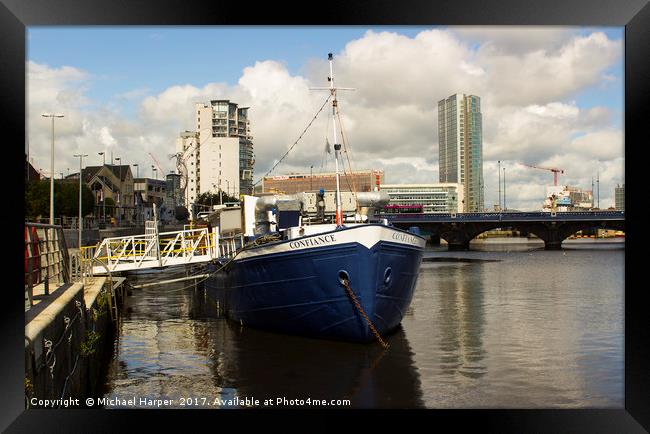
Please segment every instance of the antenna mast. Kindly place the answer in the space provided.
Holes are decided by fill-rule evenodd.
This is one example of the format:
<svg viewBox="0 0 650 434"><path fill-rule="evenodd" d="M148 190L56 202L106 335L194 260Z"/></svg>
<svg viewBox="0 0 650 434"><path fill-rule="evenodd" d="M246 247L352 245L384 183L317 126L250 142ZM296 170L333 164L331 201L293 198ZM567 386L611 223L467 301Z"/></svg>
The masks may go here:
<svg viewBox="0 0 650 434"><path fill-rule="evenodd" d="M336 114L337 100L336 93L337 89L334 85L333 66L333 54L328 52L328 57L330 72L328 79L330 83L330 90L332 97L332 109L333 131L333 138L335 153L336 188L336 223L337 227L343 225L340 189L340 178L338 162L341 148L341 144L338 141L338 133L336 121Z"/></svg>

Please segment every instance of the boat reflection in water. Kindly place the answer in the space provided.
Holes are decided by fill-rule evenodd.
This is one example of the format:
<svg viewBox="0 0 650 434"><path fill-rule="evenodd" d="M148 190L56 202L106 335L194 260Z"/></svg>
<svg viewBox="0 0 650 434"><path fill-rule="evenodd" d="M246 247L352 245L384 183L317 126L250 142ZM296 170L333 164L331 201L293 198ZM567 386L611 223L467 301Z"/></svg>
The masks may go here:
<svg viewBox="0 0 650 434"><path fill-rule="evenodd" d="M423 406L419 375L414 364L413 353L402 327L386 337L391 347L386 351L378 343L362 344L306 338L269 332L241 326L223 318L220 308L224 294L223 290L199 289L196 293L195 304L190 310L190 314L206 315L211 314L205 306L213 306L217 321L216 327L209 326L204 330L195 327L196 344L201 347L207 345L212 347L212 371L216 387L236 389L235 395L241 400L247 397L261 401L271 400L274 407L281 406L293 407L291 400L351 400L347 408L419 408Z"/></svg>

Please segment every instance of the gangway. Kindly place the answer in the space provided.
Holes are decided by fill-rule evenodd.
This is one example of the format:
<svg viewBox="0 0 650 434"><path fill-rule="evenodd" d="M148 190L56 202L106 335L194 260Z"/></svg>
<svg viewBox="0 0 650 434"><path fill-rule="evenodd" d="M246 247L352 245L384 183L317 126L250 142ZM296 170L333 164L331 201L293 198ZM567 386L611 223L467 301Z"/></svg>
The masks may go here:
<svg viewBox="0 0 650 434"><path fill-rule="evenodd" d="M92 261L92 275L102 275L115 272L139 270L205 263L215 260L226 260L236 254L243 244L243 237L239 236L220 239L218 226L209 231L208 227L157 233L157 227L146 231L145 234L131 236L106 238L97 246L82 247L83 253L86 262Z"/></svg>

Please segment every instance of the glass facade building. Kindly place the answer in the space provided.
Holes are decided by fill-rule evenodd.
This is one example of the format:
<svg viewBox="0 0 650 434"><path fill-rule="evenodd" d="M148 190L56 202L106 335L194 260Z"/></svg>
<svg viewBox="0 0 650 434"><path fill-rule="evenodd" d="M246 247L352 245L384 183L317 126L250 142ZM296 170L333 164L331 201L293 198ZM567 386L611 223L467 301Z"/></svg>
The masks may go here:
<svg viewBox="0 0 650 434"><path fill-rule="evenodd" d="M462 185L465 201L461 204L462 212L476 212L484 210L484 193L482 147L482 116L479 97L474 95L456 94L438 102L439 165L439 183L458 183Z"/></svg>
<svg viewBox="0 0 650 434"><path fill-rule="evenodd" d="M462 203L463 194L459 184L453 183L441 183L439 184L385 184L381 186L381 190L389 194L390 200L390 205L421 205L423 213L453 213L462 212L459 208L459 204Z"/></svg>

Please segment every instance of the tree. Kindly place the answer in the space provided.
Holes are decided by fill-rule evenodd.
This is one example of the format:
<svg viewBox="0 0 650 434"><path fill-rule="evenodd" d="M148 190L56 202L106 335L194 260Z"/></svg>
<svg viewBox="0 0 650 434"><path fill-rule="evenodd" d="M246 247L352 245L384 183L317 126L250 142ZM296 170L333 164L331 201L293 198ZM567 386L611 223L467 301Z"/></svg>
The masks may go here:
<svg viewBox="0 0 650 434"><path fill-rule="evenodd" d="M39 180L35 181L31 181L26 185L25 206L25 214L28 219L32 219L38 216L49 216L50 198L50 184L49 180ZM77 217L79 212L79 186L78 182L65 182L55 180L54 187L54 212L55 216L60 216ZM95 203L95 197L91 190L84 184L82 187L82 214L85 216L93 212Z"/></svg>
<svg viewBox="0 0 650 434"><path fill-rule="evenodd" d="M224 191L219 191L219 193L205 192L200 194L197 198L195 202L196 205L203 205L198 207L199 209L204 208L206 209L211 206L216 205L220 203L233 202L239 202L239 199L236 197L230 196L223 192ZM222 195L221 202L219 197L220 193Z"/></svg>
<svg viewBox="0 0 650 434"><path fill-rule="evenodd" d="M189 213L187 209L183 206L177 206L175 209L175 218L179 221L186 221L189 217Z"/></svg>
<svg viewBox="0 0 650 434"><path fill-rule="evenodd" d="M25 215L28 220L33 220L39 216L49 216L49 181L34 180L29 182L26 184L25 199Z"/></svg>

